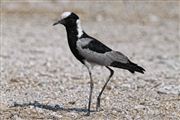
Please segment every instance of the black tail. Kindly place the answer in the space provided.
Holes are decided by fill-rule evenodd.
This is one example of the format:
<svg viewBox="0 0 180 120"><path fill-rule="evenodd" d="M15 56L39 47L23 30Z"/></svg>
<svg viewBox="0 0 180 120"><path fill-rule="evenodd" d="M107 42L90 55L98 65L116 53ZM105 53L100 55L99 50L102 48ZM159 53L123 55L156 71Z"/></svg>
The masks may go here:
<svg viewBox="0 0 180 120"><path fill-rule="evenodd" d="M130 61L129 62L129 63L124 64L126 63L115 62L111 63L111 66L120 68L129 70L131 73L139 72L140 73L144 74L145 70L145 69Z"/></svg>

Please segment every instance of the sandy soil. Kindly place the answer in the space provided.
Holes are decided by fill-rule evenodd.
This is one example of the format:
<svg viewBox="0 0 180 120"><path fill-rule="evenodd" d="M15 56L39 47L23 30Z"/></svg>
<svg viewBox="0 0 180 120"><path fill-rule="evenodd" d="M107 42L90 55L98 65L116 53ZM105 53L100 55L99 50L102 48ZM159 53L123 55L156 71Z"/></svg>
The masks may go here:
<svg viewBox="0 0 180 120"><path fill-rule="evenodd" d="M19 2L11 2L4 1L1 5L1 30L0 57L1 69L0 92L0 120L11 119L16 120L51 119L55 120L64 119L111 119L120 119L129 120L133 119L140 120L170 120L168 119L176 120L180 119L180 50L179 11L179 2L84 2L29 2L25 3ZM103 67L95 67L93 71L93 77L95 84L92 107L92 114L88 117L83 115L87 112L87 108L89 89L89 77L86 68L74 58L69 49L66 36L66 32L63 26L51 26L59 17L61 13L66 10L75 11L82 19L82 25L86 32L95 37L109 46L113 49L120 51L127 55L133 61L144 67L146 71L145 75L139 74L132 75L127 71L114 68L115 74L102 95L102 99L101 106L103 110L99 112L95 112L96 98L106 79L110 72Z"/></svg>

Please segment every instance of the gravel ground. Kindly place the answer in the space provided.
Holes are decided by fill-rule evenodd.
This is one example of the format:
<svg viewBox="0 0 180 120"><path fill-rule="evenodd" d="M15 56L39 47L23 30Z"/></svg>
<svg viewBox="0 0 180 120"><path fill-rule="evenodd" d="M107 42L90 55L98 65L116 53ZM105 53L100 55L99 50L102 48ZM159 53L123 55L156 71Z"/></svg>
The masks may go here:
<svg viewBox="0 0 180 120"><path fill-rule="evenodd" d="M124 9L118 7L118 5L125 5L120 2L95 2L94 9L95 13L91 11L93 2L71 2L43 3L45 4L29 2L26 6L22 6L21 3L16 2L12 3L7 2L3 2L1 12L1 45L0 57L1 69L0 92L0 120L11 119L15 120L50 119L56 120L63 119L101 119L148 120L150 119L155 120L180 120L180 45L179 16L178 11L180 10L178 2L146 3L137 2L136 4L132 2L126 3ZM95 84L93 95L92 114L88 117L83 115L87 112L87 108L89 89L89 77L86 68L75 59L69 49L65 30L63 26L51 26L59 17L63 10L68 10L68 4L72 10L79 14L82 19L83 28L91 35L95 37L109 46L113 49L120 51L127 55L133 61L144 67L146 71L145 75L137 74L133 75L126 71L114 68L115 74L103 94L101 106L103 110L99 112L95 112L96 98L105 81L109 73L105 68L96 66L93 70L93 77ZM142 12L143 5L146 9ZM35 4L39 5L38 8L35 7ZM107 6L101 10L103 5ZM85 6L80 5L85 4Z"/></svg>

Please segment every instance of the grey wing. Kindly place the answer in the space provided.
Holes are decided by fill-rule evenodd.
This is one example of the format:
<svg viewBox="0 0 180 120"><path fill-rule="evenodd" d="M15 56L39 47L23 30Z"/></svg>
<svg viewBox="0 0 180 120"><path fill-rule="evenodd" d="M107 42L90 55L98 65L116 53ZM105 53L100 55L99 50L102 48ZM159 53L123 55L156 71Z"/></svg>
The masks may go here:
<svg viewBox="0 0 180 120"><path fill-rule="evenodd" d="M112 62L117 61L115 62L125 63L129 63L129 61L128 57L121 53L117 51L112 51L107 53L106 52L106 57L107 55L110 59L111 57Z"/></svg>
<svg viewBox="0 0 180 120"><path fill-rule="evenodd" d="M84 47L85 46L86 46L94 39L85 38L83 38L77 41L77 50L79 51L79 55L80 54L89 62L90 62L101 65L106 66L110 66L112 62L116 61L119 62L124 63L128 63L128 58L126 56L119 52L111 50L112 51L108 51L104 53L99 52L95 51L92 50Z"/></svg>

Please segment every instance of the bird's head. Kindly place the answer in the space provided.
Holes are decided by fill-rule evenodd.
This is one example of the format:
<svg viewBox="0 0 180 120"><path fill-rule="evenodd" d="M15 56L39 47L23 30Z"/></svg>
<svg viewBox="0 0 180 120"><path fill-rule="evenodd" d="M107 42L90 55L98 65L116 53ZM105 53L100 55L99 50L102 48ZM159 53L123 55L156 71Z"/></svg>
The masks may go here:
<svg viewBox="0 0 180 120"><path fill-rule="evenodd" d="M62 13L60 20L54 23L53 25L61 24L65 26L65 27L70 26L72 26L76 24L77 20L79 20L79 18L75 13L71 12L66 12Z"/></svg>

